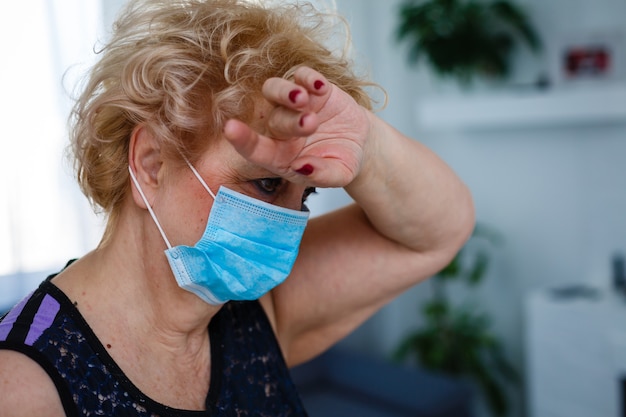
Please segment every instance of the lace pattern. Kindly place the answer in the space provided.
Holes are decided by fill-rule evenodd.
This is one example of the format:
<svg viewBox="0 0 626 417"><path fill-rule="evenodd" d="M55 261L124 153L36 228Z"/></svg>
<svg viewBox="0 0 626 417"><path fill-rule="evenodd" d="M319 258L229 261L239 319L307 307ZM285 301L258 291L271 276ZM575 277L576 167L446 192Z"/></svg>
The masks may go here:
<svg viewBox="0 0 626 417"><path fill-rule="evenodd" d="M211 385L206 402L206 411L190 411L171 408L150 399L132 384L113 360L91 330L78 311L58 288L46 280L34 294L48 293L59 301L61 307L54 320L31 347L16 339L18 334L27 333L27 329L9 332L7 341L0 341L0 349L7 348L28 353L30 348L36 350L38 355L28 355L37 360L47 370L57 386L66 386L68 390L59 390L61 397L66 393L70 398L62 398L64 404L74 404L76 410L66 410L68 415L93 416L171 417L215 416L286 417L306 417L306 413L291 378L268 320L258 302L232 302L225 305L213 319L209 327L211 342L212 366ZM17 319L13 327L30 326L29 321Z"/></svg>

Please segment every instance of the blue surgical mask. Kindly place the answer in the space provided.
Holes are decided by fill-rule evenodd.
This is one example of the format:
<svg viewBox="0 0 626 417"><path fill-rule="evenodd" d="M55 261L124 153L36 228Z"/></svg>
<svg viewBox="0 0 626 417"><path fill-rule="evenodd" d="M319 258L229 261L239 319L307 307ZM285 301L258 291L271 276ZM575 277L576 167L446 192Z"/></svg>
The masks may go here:
<svg viewBox="0 0 626 417"><path fill-rule="evenodd" d="M204 234L194 246L181 245L172 247L154 213L132 171L129 166L131 178L145 203L168 248L165 253L175 278L180 287L193 293L209 304L219 305L231 300L256 300L284 281L290 273L297 256L301 239L309 216L308 212L293 210L265 203L222 186L215 196L192 165L188 164L194 174L214 200Z"/></svg>

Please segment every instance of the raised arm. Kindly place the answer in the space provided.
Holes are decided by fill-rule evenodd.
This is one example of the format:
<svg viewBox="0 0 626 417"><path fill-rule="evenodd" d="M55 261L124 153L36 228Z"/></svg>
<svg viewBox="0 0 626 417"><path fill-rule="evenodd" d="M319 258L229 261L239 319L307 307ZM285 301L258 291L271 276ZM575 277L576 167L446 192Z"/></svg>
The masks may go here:
<svg viewBox="0 0 626 417"><path fill-rule="evenodd" d="M275 112L266 136L250 132L237 136L234 129L226 134L243 156L270 169L291 181L319 187L344 187L356 204L311 220L303 239L298 259L290 277L272 292L271 300L263 300L289 364L294 365L315 356L354 329L377 310L403 291L437 272L449 262L469 236L474 224L473 204L467 188L444 162L419 142L408 138L372 113L359 106L346 94L328 82L316 72L305 68L297 74L295 81L275 80L264 93L287 111ZM301 102L289 104L288 96L295 86L302 89Z"/></svg>

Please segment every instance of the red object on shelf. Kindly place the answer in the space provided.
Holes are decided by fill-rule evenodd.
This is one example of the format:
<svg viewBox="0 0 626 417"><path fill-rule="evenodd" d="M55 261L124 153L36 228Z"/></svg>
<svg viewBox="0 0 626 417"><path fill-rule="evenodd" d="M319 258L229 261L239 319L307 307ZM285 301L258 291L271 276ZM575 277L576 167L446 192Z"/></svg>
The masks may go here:
<svg viewBox="0 0 626 417"><path fill-rule="evenodd" d="M567 76L571 78L575 78L587 76L600 76L605 75L611 70L611 54L609 48L602 46L591 46L589 47L575 47L567 49L564 55L564 70Z"/></svg>

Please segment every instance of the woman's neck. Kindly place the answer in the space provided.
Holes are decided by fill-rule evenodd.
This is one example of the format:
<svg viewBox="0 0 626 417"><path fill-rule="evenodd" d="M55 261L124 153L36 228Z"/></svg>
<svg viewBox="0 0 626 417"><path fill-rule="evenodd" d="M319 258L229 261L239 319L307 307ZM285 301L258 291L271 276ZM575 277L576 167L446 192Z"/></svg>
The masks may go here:
<svg viewBox="0 0 626 417"><path fill-rule="evenodd" d="M169 406L185 409L202 409L210 381L211 360L208 327L211 318L219 311L219 307L208 305L196 296L178 287L170 271L166 261L136 262L143 258L139 244L134 250L116 246L113 240L109 245L91 252L75 262L52 281L70 298L84 317L102 344L131 381L144 393L155 400ZM195 388L180 393L180 387L188 387L194 383Z"/></svg>

